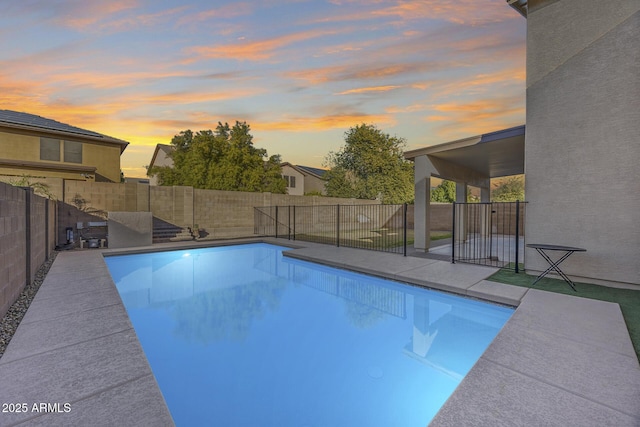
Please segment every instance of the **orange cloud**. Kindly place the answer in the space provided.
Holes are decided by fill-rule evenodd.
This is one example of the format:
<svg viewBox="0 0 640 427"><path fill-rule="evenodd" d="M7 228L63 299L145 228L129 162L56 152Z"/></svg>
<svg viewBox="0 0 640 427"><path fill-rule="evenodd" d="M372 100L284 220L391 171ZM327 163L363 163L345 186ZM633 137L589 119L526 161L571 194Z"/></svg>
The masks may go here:
<svg viewBox="0 0 640 427"><path fill-rule="evenodd" d="M440 98L463 94L466 95L487 94L503 94L508 88L512 88L511 93L515 90L524 91L526 82L526 71L524 67L514 66L492 73L484 73L473 75L468 75L452 80L440 80L437 85L433 85L434 93L434 97Z"/></svg>
<svg viewBox="0 0 640 427"><path fill-rule="evenodd" d="M397 89L403 86L391 85L385 86L367 87L348 90L341 92L337 93L337 95L359 94L362 93L385 92Z"/></svg>
<svg viewBox="0 0 640 427"><path fill-rule="evenodd" d="M200 22L207 21L211 19L228 19L251 14L253 10L250 3L244 2L232 2L231 4L225 5L215 9L211 9L187 15L178 20L178 25L189 25Z"/></svg>
<svg viewBox="0 0 640 427"><path fill-rule="evenodd" d="M181 105L244 98L258 95L264 92L264 89L252 88L247 88L243 89L211 92L193 91L187 91L161 94L141 93L130 94L124 97L118 98L118 101L130 105L159 105L164 104L177 105Z"/></svg>
<svg viewBox="0 0 640 427"><path fill-rule="evenodd" d="M370 43L360 43L359 45L355 45L352 43L346 43L348 44L332 45L320 48L322 52L322 54L327 55L346 54L350 55L356 52L362 51L367 45L370 45ZM321 56L319 55L313 55L316 56Z"/></svg>
<svg viewBox="0 0 640 427"><path fill-rule="evenodd" d="M277 50L295 43L315 38L336 34L337 31L317 30L308 31L290 34L284 36L251 42L243 42L225 45L213 46L198 46L187 49L188 54L196 55L199 59L218 58L255 61L271 59L275 54Z"/></svg>
<svg viewBox="0 0 640 427"><path fill-rule="evenodd" d="M26 111L23 107L24 104L37 105L41 105L50 92L44 85L22 80L8 80L0 74L0 104L2 109L7 109L21 111Z"/></svg>
<svg viewBox="0 0 640 427"><path fill-rule="evenodd" d="M479 134L523 123L525 119L525 109L524 94L518 96L502 97L464 102L452 102L435 105L430 108L435 112L424 118L426 122L439 122L444 123L437 127L437 132L440 137L453 138Z"/></svg>
<svg viewBox="0 0 640 427"><path fill-rule="evenodd" d="M283 131L300 132L321 131L333 129L345 129L363 123L372 123L382 126L392 126L396 123L392 116L388 115L379 115L355 113L343 114L328 115L316 117L293 117L289 118L285 121L259 122L252 124L252 128L259 131Z"/></svg>
<svg viewBox="0 0 640 427"><path fill-rule="evenodd" d="M194 76L194 72L163 72L155 70L156 71L110 73L98 72L62 72L58 73L50 72L48 79L49 83L57 84L60 83L67 84L71 87L82 87L82 86L99 89L113 89L123 87L134 87L141 83L179 77L190 77Z"/></svg>
<svg viewBox="0 0 640 427"><path fill-rule="evenodd" d="M408 113L412 113L426 110L430 107L424 104L413 104L405 107L391 106L386 108L385 111L389 114Z"/></svg>
<svg viewBox="0 0 640 427"><path fill-rule="evenodd" d="M58 12L59 17L56 21L60 25L77 30L84 30L88 28L94 28L98 22L103 21L110 16L126 10L135 8L139 5L137 0L116 0L105 2L93 2L89 1L79 2L71 2L67 5L63 4L62 8L67 6L69 10Z"/></svg>
<svg viewBox="0 0 640 427"><path fill-rule="evenodd" d="M399 63L401 64L379 65L368 65L361 64L356 68L351 65L323 67L285 73L284 76L290 78L304 80L311 84L320 84L332 81L342 81L364 79L381 79L428 71L434 65L427 63Z"/></svg>
<svg viewBox="0 0 640 427"><path fill-rule="evenodd" d="M346 0L331 2L339 6L346 3L356 3L362 10L357 13L348 14L338 13L331 17L319 19L315 22L336 22L368 20L372 18L394 18L400 23L415 20L438 19L460 24L469 24L474 25L491 22L498 22L508 19L519 19L509 7L496 7L495 0L458 0L454 1L438 0L423 0L419 1L409 0L400 0L391 6L385 6L386 3L378 0Z"/></svg>
<svg viewBox="0 0 640 427"><path fill-rule="evenodd" d="M113 31L122 31L137 28L141 26L153 26L170 20L175 15L187 9L186 5L152 14L144 14L135 16L131 16L118 20L107 22L101 25L97 26L97 29Z"/></svg>

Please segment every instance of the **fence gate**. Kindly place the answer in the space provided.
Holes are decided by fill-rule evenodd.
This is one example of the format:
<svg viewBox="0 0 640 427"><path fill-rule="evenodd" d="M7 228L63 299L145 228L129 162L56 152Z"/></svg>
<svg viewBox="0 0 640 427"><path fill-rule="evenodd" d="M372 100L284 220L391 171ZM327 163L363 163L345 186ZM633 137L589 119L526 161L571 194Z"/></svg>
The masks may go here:
<svg viewBox="0 0 640 427"><path fill-rule="evenodd" d="M453 233L452 240L452 262L463 262L496 267L514 269L517 274L524 264L524 245L525 241L524 228L526 209L526 202L514 202L466 203L453 203L452 226Z"/></svg>

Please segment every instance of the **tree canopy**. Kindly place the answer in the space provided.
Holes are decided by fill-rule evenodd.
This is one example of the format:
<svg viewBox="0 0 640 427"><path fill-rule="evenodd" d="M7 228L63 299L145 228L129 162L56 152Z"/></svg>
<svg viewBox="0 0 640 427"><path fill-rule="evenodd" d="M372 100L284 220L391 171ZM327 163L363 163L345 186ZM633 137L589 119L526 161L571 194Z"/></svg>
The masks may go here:
<svg viewBox="0 0 640 427"><path fill-rule="evenodd" d="M509 178L493 190L491 196L492 201L507 202L519 200L524 202L524 178L521 176L514 176Z"/></svg>
<svg viewBox="0 0 640 427"><path fill-rule="evenodd" d="M286 193L286 183L281 175L280 156L275 154L269 157L266 150L254 147L249 124L237 121L233 127L219 122L215 131L204 130L194 133L190 130L183 131L173 137L171 144L174 150L169 154L173 161L173 167L154 167L149 170L149 175L158 175L160 185L182 185L202 189L231 190L236 191Z"/></svg>
<svg viewBox="0 0 640 427"><path fill-rule="evenodd" d="M403 138L393 137L383 132L373 125L362 124L351 128L345 134L345 144L338 152L330 152L325 159L325 165L331 168L326 174L327 182L325 188L328 196L367 199L380 199L382 203L389 204L412 202L414 198L413 171L412 163L404 159L403 152L406 142Z"/></svg>
<svg viewBox="0 0 640 427"><path fill-rule="evenodd" d="M433 202L446 203L452 203L456 201L456 182L448 180L443 180L440 184L431 190L430 200ZM472 194L471 188L467 187L466 196L466 202L470 203L473 202L479 202L479 199L476 195Z"/></svg>
<svg viewBox="0 0 640 427"><path fill-rule="evenodd" d="M449 203L453 203L456 199L456 186L455 182L447 180L443 180L440 184L431 191L430 199L432 202Z"/></svg>

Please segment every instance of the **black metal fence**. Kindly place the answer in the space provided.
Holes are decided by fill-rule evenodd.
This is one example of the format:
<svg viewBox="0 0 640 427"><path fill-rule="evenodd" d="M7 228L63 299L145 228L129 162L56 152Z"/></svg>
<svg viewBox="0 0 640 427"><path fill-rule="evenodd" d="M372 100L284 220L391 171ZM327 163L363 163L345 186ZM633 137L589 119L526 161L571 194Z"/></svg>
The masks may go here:
<svg viewBox="0 0 640 427"><path fill-rule="evenodd" d="M407 204L403 205L335 205L313 206L271 206L254 208L254 234L265 236L329 244L340 246L396 253L407 255Z"/></svg>
<svg viewBox="0 0 640 427"><path fill-rule="evenodd" d="M452 225L453 229L452 246L452 262L463 262L512 269L517 273L524 262L524 254L525 234L524 225L526 213L526 202L514 202L468 203L453 203Z"/></svg>

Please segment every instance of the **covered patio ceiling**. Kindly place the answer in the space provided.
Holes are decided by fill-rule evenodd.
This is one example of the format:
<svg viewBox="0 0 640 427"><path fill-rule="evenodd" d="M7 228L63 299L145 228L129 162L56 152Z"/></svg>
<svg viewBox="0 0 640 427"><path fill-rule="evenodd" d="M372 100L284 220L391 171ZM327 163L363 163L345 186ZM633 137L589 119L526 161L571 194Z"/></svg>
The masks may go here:
<svg viewBox="0 0 640 427"><path fill-rule="evenodd" d="M460 168L473 171L485 177L492 178L522 174L524 173L524 159L525 125L432 146L404 152L405 159L413 160L417 157L426 155L437 169L439 177L447 179L455 179Z"/></svg>

